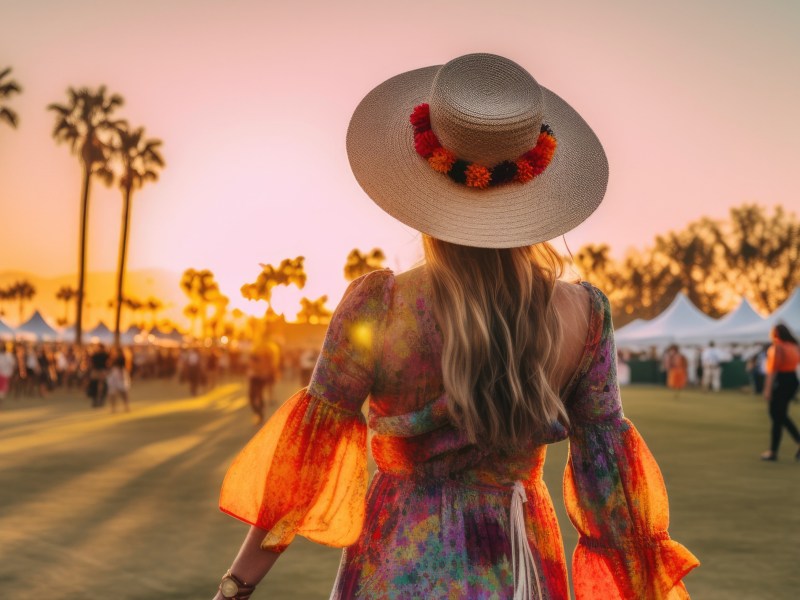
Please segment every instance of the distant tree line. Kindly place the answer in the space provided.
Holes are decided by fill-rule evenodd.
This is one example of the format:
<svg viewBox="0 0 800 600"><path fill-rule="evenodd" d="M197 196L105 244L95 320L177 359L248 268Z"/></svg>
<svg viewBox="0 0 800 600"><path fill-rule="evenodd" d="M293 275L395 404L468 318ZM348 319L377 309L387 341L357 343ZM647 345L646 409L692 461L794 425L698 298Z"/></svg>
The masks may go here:
<svg viewBox="0 0 800 600"><path fill-rule="evenodd" d="M718 317L733 309L740 296L745 296L763 313L770 313L783 303L800 282L800 223L796 215L778 207L771 212L760 205L746 204L732 209L726 220L702 218L687 225L684 229L657 236L653 244L645 249L631 251L620 260L613 259L608 244L592 244L582 247L574 256L574 265L583 277L605 291L612 305L615 325L620 326L636 318L650 319L661 313L681 290L697 307L712 317Z"/></svg>

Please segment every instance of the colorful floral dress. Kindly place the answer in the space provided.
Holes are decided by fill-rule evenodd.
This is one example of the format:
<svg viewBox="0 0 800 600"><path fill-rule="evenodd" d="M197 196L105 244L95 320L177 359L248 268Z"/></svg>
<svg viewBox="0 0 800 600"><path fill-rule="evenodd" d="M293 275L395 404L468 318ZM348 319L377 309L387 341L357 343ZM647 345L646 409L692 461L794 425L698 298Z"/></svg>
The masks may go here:
<svg viewBox="0 0 800 600"><path fill-rule="evenodd" d="M220 498L221 510L268 531L262 546L280 553L298 533L318 543L346 548L331 598L408 599L512 598L516 592L526 598L569 599L564 549L557 520L542 474L547 444L569 438L570 454L564 480L564 496L570 518L581 536L572 563L576 599L688 599L682 578L699 563L691 553L668 536L668 501L659 468L633 425L623 416L615 370L615 350L609 305L601 291L585 283L592 313L580 367L562 394L570 419L568 428L557 422L525 451L500 457L468 443L463 433L449 423L441 370L441 336L432 314L429 285L404 285L388 270L372 272L352 283L335 313L309 387L291 397L240 453L226 475ZM371 448L378 471L367 485L367 422L372 433ZM527 568L534 576L528 590L520 587L520 571ZM366 420L361 408L369 395L369 412ZM519 527L527 546L519 549ZM527 567L518 559L529 555Z"/></svg>

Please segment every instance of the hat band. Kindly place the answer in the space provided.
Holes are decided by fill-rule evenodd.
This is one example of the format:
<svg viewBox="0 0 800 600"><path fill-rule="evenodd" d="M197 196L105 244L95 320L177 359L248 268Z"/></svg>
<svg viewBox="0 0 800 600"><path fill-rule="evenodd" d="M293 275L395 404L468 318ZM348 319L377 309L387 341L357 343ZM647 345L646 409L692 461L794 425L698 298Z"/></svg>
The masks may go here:
<svg viewBox="0 0 800 600"><path fill-rule="evenodd" d="M414 129L414 141L416 152L425 159L434 170L444 174L457 183L479 189L484 189L513 182L527 183L542 173L551 162L557 146L557 141L551 128L547 124L542 124L536 146L516 159L503 161L491 167L485 166L458 158L453 152L441 146L431 128L429 106L426 102L415 107L410 117L410 121Z"/></svg>

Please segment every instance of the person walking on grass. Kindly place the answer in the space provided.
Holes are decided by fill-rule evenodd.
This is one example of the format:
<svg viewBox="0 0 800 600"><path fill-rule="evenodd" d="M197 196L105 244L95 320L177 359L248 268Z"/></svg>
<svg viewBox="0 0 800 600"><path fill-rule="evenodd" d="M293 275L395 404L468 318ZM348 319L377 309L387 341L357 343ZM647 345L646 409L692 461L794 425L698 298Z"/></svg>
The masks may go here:
<svg viewBox="0 0 800 600"><path fill-rule="evenodd" d="M719 392L721 388L721 365L722 357L719 350L715 346L714 341L710 341L707 348L703 350L701 355L702 375L702 389L705 391Z"/></svg>
<svg viewBox="0 0 800 600"><path fill-rule="evenodd" d="M89 381L87 390L87 394L90 398L92 408L99 408L105 405L107 390L106 379L108 374L109 362L110 356L103 343L98 343L96 349L89 357Z"/></svg>
<svg viewBox="0 0 800 600"><path fill-rule="evenodd" d="M384 268L364 275L350 285L333 316L308 386L286 401L235 459L223 482L219 508L251 525L237 556L221 581L214 600L247 598L296 535L345 549L331 598L504 598L569 599L566 565L559 526L541 473L547 444L570 438L570 453L563 487L567 508L581 536L572 564L576 599L688 599L682 577L699 563L689 551L669 538L667 497L660 471L640 435L622 413L610 306L605 295L591 284L560 281L564 261L547 242L583 222L598 207L607 186L607 163L602 147L589 126L564 100L541 86L519 64L495 55L477 54L395 76L372 90L353 113L346 146L356 180L381 209L422 233L426 263L400 275ZM366 440L369 427L377 472L368 486ZM370 397L367 419L361 408Z"/></svg>
<svg viewBox="0 0 800 600"><path fill-rule="evenodd" d="M111 414L116 412L116 402L118 397L121 401L123 412L130 412L129 399L129 394L131 385L130 368L130 360L122 348L116 348L112 350L109 360L110 369L106 381Z"/></svg>
<svg viewBox="0 0 800 600"><path fill-rule="evenodd" d="M767 461L776 461L784 427L799 446L794 458L800 462L800 431L788 415L789 403L797 395L798 387L797 367L800 362L800 351L797 340L785 325L779 324L772 328L771 333L772 344L767 351L766 369L767 373L764 388L764 397L768 404L770 418L772 423L771 430L770 449L761 454L761 459Z"/></svg>
<svg viewBox="0 0 800 600"><path fill-rule="evenodd" d="M686 387L688 376L688 362L686 358L680 351L677 345L672 344L668 349L666 358L667 380L667 387L675 392L675 398L679 397L680 391Z"/></svg>
<svg viewBox="0 0 800 600"><path fill-rule="evenodd" d="M9 391L12 378L14 374L16 366L16 360L13 354L9 352L5 341L0 341L0 405L6 397Z"/></svg>
<svg viewBox="0 0 800 600"><path fill-rule="evenodd" d="M248 398L250 407L253 414L253 420L256 425L261 425L264 420L264 390L265 382L263 369L264 362L260 353L256 351L252 351L248 358L246 375L248 380Z"/></svg>

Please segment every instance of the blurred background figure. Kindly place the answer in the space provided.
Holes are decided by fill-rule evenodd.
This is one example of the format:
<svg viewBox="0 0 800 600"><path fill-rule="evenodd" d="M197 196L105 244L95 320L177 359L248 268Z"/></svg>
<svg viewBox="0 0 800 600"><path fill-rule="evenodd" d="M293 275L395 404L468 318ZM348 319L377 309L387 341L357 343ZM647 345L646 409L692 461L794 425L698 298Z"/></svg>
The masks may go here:
<svg viewBox="0 0 800 600"><path fill-rule="evenodd" d="M33 395L37 389L41 395L42 390L40 384L42 374L40 365L38 355L33 345L29 345L25 351L25 366L27 374L25 381L25 390L27 395Z"/></svg>
<svg viewBox="0 0 800 600"><path fill-rule="evenodd" d="M715 346L714 341L710 341L708 346L703 351L701 355L702 375L702 388L706 391L710 391L719 392L721 387L721 363L722 357L719 351Z"/></svg>
<svg viewBox="0 0 800 600"><path fill-rule="evenodd" d="M766 375L766 356L767 354L766 347L759 344L746 360L746 368L750 379L754 394L760 394L763 392Z"/></svg>
<svg viewBox="0 0 800 600"><path fill-rule="evenodd" d="M302 386L308 385L316 363L318 355L318 350L311 348L307 348L302 351L299 358L300 376L300 382Z"/></svg>
<svg viewBox="0 0 800 600"><path fill-rule="evenodd" d="M673 345L668 348L666 360L667 376L667 387L675 391L675 395L677 398L681 390L685 388L688 380L688 362L686 358L680 351L677 345Z"/></svg>
<svg viewBox="0 0 800 600"><path fill-rule="evenodd" d="M204 362L204 369L203 367L206 389L210 390L216 387L219 378L220 364L218 351L214 348L207 351Z"/></svg>
<svg viewBox="0 0 800 600"><path fill-rule="evenodd" d="M768 403L770 416L772 421L770 449L761 455L761 460L776 461L782 435L784 426L798 445L798 449L795 455L795 460L800 460L800 432L788 415L789 403L795 396L798 390L798 382L797 369L800 362L800 351L797 340L785 325L779 324L774 327L771 332L772 346L767 350L766 370L767 374L764 389L764 397Z"/></svg>
<svg viewBox="0 0 800 600"><path fill-rule="evenodd" d="M262 361L257 352L252 352L249 357L247 365L248 393L248 399L252 411L254 423L259 424L263 423L264 419L264 401L263 396L264 382Z"/></svg>
<svg viewBox="0 0 800 600"><path fill-rule="evenodd" d="M110 368L108 376L106 380L111 413L116 413L116 401L118 397L122 402L122 410L126 412L130 412L129 399L129 391L131 386L130 369L130 362L124 350L120 348L115 348L112 352L109 360Z"/></svg>
<svg viewBox="0 0 800 600"><path fill-rule="evenodd" d="M10 388L10 383L16 367L16 359L8 350L6 345L4 342L0 342L0 401L2 401L6 396Z"/></svg>
<svg viewBox="0 0 800 600"><path fill-rule="evenodd" d="M197 396L201 382L201 356L198 348L192 347L185 352L183 365L185 378L188 380L191 396Z"/></svg>
<svg viewBox="0 0 800 600"><path fill-rule="evenodd" d="M89 380L87 390L87 394L91 399L91 404L92 408L98 408L104 406L107 390L106 381L108 374L109 353L106 350L104 344L99 343L94 353L92 353L89 359Z"/></svg>

